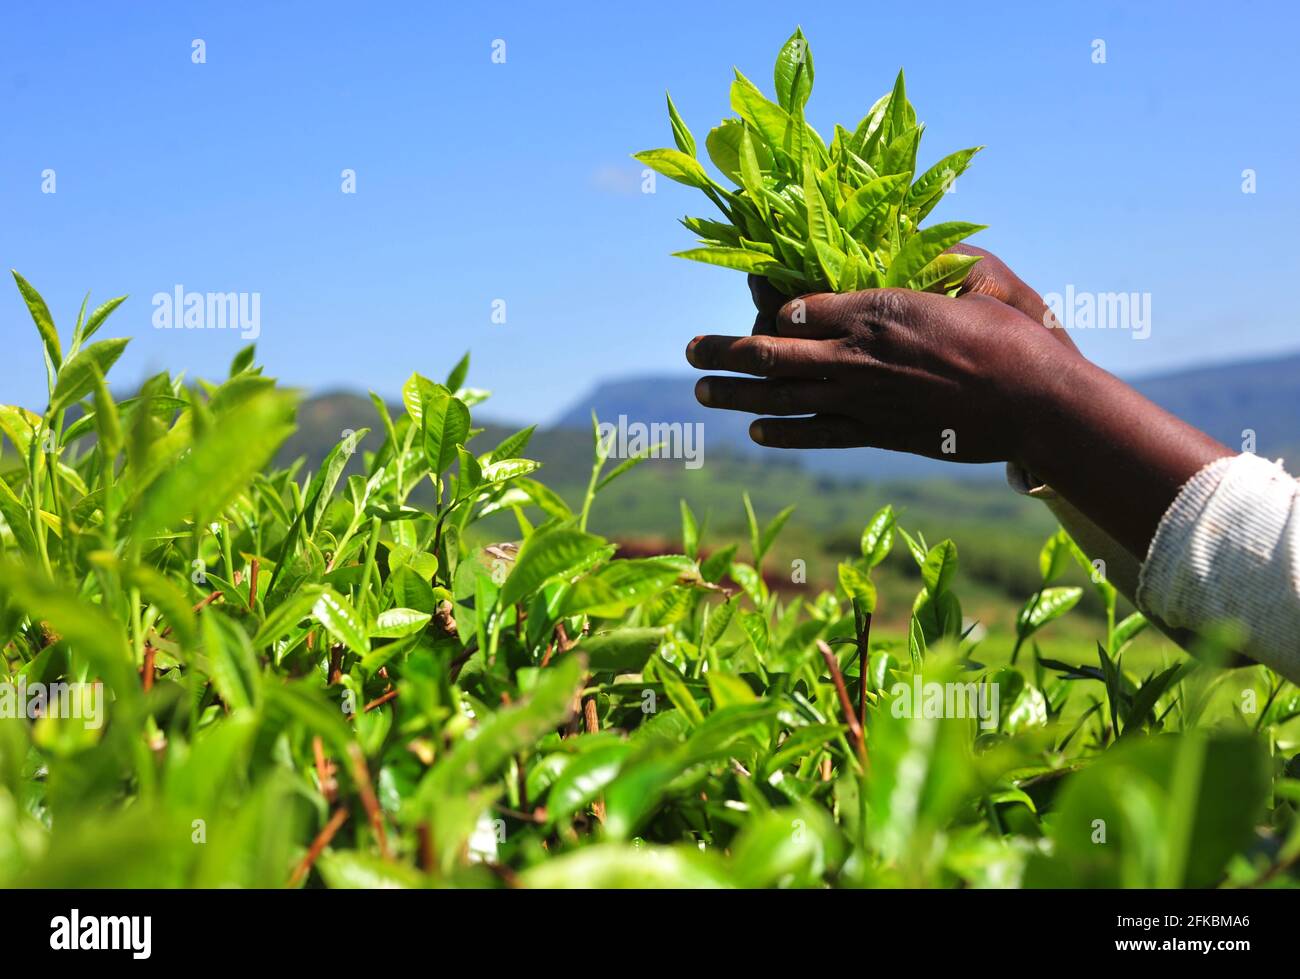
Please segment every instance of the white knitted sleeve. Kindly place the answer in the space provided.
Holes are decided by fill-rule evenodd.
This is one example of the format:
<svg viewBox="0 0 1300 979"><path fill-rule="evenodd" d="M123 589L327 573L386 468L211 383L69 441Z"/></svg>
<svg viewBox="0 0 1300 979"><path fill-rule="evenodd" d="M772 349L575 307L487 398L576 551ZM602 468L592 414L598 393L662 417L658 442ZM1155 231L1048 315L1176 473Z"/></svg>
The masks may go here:
<svg viewBox="0 0 1300 979"><path fill-rule="evenodd" d="M1200 631L1218 622L1237 621L1249 635L1242 651L1294 682L1300 682L1300 485L1280 465L1250 454L1221 458L1202 469L1186 483L1160 522L1141 571L1137 592L1137 606L1171 626Z"/></svg>

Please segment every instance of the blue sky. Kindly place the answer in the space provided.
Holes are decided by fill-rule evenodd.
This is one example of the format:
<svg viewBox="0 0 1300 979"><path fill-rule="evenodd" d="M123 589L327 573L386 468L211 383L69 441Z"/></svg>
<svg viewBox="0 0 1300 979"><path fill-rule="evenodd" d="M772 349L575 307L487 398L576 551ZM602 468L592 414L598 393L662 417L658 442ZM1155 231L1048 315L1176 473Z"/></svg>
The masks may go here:
<svg viewBox="0 0 1300 979"><path fill-rule="evenodd" d="M493 416L546 421L599 378L682 370L685 343L698 332L746 333L752 317L742 275L668 257L692 241L676 217L709 213L698 192L660 180L656 194L642 195L633 150L672 145L662 98L667 86L699 141L725 115L732 64L770 91L772 57L799 20L811 42L817 71L809 119L820 128L854 124L904 65L913 102L927 125L922 164L968 144L989 146L932 219L968 218L991 226L973 241L996 251L1037 289L1150 292L1152 335L1140 343L1121 330L1078 335L1083 351L1121 375L1300 347L1291 295L1298 270L1293 230L1300 216L1294 4L1154 3L527 4L156 2L13 4L0 34L0 260L40 288L66 331L87 288L95 300L130 293L103 334L136 337L115 375L119 385L163 368L219 377L241 342L233 332L154 330L150 297L175 289L261 293L260 358L270 373L306 389L371 388L393 396L412 369L440 378L466 348L474 352L473 382L495 389ZM44 383L36 334L13 286L0 286L0 401L43 405ZM342 169L356 170L357 194L340 192ZM1242 170L1256 171L1257 193L1242 194ZM206 42L206 64L191 63L193 39ZM1092 63L1093 39L1106 41L1106 64ZM42 194L43 170L55 170L57 193ZM492 301L505 300L506 323L492 323ZM491 61L495 40L505 41L505 64Z"/></svg>

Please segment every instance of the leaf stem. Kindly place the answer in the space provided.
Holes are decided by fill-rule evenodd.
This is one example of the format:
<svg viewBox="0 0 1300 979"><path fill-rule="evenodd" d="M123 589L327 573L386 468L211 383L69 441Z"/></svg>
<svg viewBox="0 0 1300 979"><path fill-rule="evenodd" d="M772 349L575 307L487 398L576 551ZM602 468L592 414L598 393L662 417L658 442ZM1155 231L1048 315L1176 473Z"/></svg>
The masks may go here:
<svg viewBox="0 0 1300 979"><path fill-rule="evenodd" d="M828 667L849 731L851 743L865 769L868 761L863 728L856 715L849 697L841 669L833 651L827 643L819 639L817 645Z"/></svg>

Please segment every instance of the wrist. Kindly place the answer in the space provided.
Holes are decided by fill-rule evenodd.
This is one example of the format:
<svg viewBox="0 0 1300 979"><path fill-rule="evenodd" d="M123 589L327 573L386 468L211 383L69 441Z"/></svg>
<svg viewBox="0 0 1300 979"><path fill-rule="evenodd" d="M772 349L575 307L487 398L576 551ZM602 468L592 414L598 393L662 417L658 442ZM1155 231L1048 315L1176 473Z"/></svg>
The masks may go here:
<svg viewBox="0 0 1300 979"><path fill-rule="evenodd" d="M1084 359L1061 348L1064 355L1053 360L1028 399L1014 462L1051 487L1139 559L1143 557L1160 518L1188 479L1205 465L1233 451L1154 404L1119 379Z"/></svg>
<svg viewBox="0 0 1300 979"><path fill-rule="evenodd" d="M1053 341L1039 345L1033 356L1034 369L1022 373L1023 383L1016 400L1013 453L1009 461L1044 481L1051 481L1065 454L1065 447L1084 437L1078 429L1082 413L1078 405L1105 400L1104 379L1110 377L1079 354Z"/></svg>

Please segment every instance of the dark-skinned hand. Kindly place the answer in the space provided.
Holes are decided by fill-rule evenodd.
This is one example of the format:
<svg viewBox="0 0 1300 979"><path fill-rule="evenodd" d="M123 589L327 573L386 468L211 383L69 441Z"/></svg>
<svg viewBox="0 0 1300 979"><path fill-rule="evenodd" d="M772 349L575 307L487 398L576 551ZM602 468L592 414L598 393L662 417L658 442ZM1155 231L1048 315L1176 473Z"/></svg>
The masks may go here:
<svg viewBox="0 0 1300 979"><path fill-rule="evenodd" d="M759 314L750 337L698 336L687 349L688 360L697 368L755 375L759 378L705 377L697 384L696 395L703 405L772 416L753 423L750 436L759 444L790 448L873 446L964 462L1020 460L1024 438L1024 417L1037 411L1059 375L1061 361L1079 357L1064 330L1044 328L1045 306L1036 294L995 257L966 247L962 252L981 255L961 296L954 298L897 289L868 290L849 294L813 294L789 301L762 279L751 276L750 287Z"/></svg>

